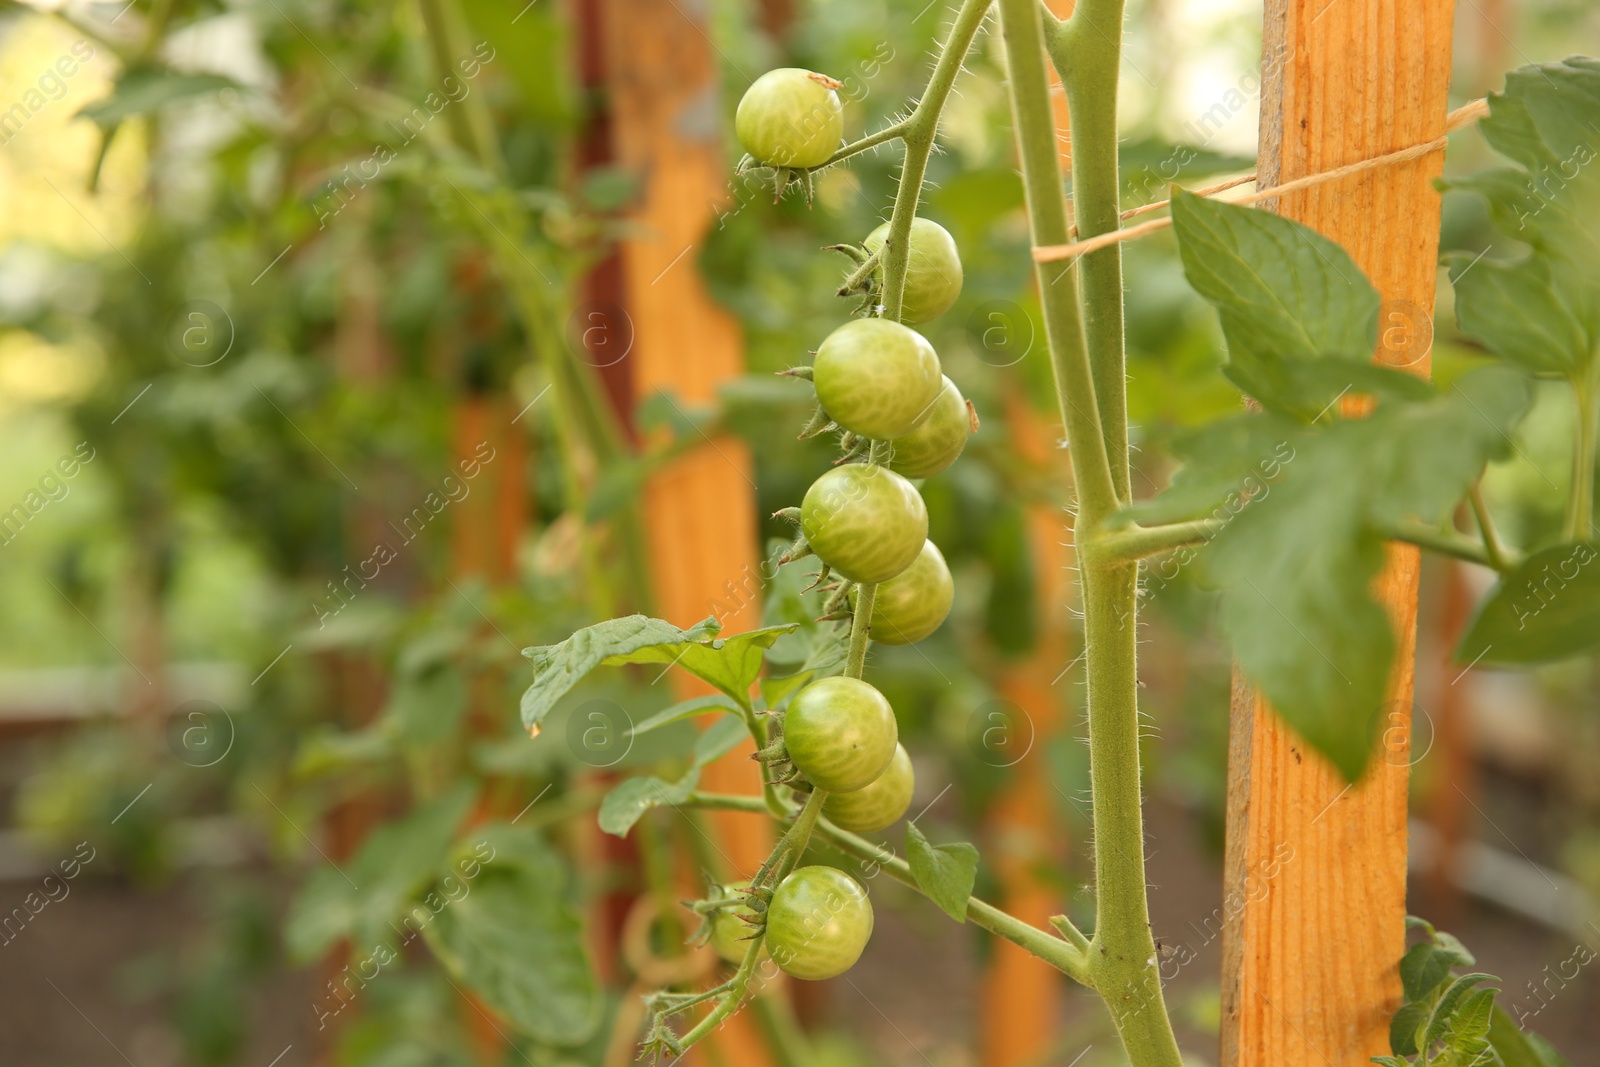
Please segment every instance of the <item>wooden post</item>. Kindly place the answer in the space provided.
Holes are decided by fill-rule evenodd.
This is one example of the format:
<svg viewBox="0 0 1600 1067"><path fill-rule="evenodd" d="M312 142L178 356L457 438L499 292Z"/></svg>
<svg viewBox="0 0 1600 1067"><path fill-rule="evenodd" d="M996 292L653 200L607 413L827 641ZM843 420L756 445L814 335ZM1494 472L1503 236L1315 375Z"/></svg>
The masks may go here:
<svg viewBox="0 0 1600 1067"><path fill-rule="evenodd" d="M689 406L715 401L717 385L743 373L742 337L733 316L713 303L698 273L695 257L712 222L713 204L727 193L727 163L722 149L715 61L704 31L677 8L647 0L608 0L606 8L611 57L627 56L627 63L611 62L609 76L617 162L643 179L641 199L632 218L642 232L623 246L623 275L635 401L663 390ZM662 617L685 627L716 612L727 634L760 626L758 579L759 567L752 460L743 442L723 436L682 457L651 480L644 495L656 604ZM762 822L736 816L723 821L731 860L752 875L770 850ZM759 768L738 752L706 770L706 789L759 793Z"/></svg>
<svg viewBox="0 0 1600 1067"><path fill-rule="evenodd" d="M1388 1020L1401 999L1397 963L1404 946L1409 711L1413 683L1418 569L1415 549L1392 546L1377 588L1398 635L1389 706L1401 713L1384 722L1384 744L1363 781L1350 789L1275 716L1245 679L1235 677L1230 761L1224 943L1222 1063L1227 1067L1281 1064L1353 1067L1388 1051ZM1400 6L1375 0L1266 0L1259 173L1262 188L1439 137L1443 133L1451 59L1453 0L1417 0ZM1431 182L1443 169L1441 153L1287 196L1278 209L1344 245L1382 294L1378 361L1427 375L1441 205Z"/></svg>
<svg viewBox="0 0 1600 1067"><path fill-rule="evenodd" d="M728 163L722 142L717 64L702 18L704 9L644 0L603 0L615 162L641 178L641 195L631 216L640 233L623 244L621 260L629 362L635 402L662 390L691 406L713 401L719 384L743 372L742 337L733 316L714 304L698 272L696 258L713 219L714 205L728 196ZM720 436L674 462L647 484L644 505L657 614L684 627L715 613L727 634L759 626L760 563L752 460L743 442ZM773 847L768 821L719 811L711 821L718 847L738 875L752 876ZM760 772L748 743L704 771L701 785L711 791L758 794ZM756 1039L748 1016L741 1013L716 1033L713 1044L726 1062L758 1066L770 1061ZM671 684L684 697L709 690L676 671Z"/></svg>

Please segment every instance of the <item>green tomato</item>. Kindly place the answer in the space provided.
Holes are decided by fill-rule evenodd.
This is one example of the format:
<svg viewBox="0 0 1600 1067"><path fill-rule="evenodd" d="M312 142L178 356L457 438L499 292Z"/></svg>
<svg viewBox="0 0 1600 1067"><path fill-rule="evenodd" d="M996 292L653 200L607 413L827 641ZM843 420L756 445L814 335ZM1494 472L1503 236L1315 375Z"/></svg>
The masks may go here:
<svg viewBox="0 0 1600 1067"><path fill-rule="evenodd" d="M884 644L905 645L921 640L937 630L949 613L953 600L953 580L941 552L932 541L927 540L917 558L905 571L877 587L869 623L871 639Z"/></svg>
<svg viewBox="0 0 1600 1067"><path fill-rule="evenodd" d="M897 743L894 755L887 769L874 781L861 789L844 793L829 793L824 800L823 814L839 828L857 833L872 833L886 828L901 818L908 810L914 790L914 776L911 762L905 748Z"/></svg>
<svg viewBox="0 0 1600 1067"><path fill-rule="evenodd" d="M851 320L833 331L819 347L813 367L813 383L821 406L836 423L862 436L874 439L892 439L912 432L932 411L941 394L942 382L939 360L932 346L916 331L884 318Z"/></svg>
<svg viewBox="0 0 1600 1067"><path fill-rule="evenodd" d="M972 416L964 398L952 381L946 375L942 380L942 391L925 419L906 435L893 438L889 468L909 478L928 478L945 470L959 457L972 433Z"/></svg>
<svg viewBox="0 0 1600 1067"><path fill-rule="evenodd" d="M831 867L816 865L795 869L775 890L767 913L765 942L773 960L790 976L808 981L836 977L850 968L859 958L873 931L873 910L864 888L850 875Z"/></svg>
<svg viewBox="0 0 1600 1067"><path fill-rule="evenodd" d="M920 553L927 534L927 509L915 487L900 475L875 464L846 464L827 471L810 486L801 504L801 529L811 549L834 571L853 582L876 583L887 581L910 566Z"/></svg>
<svg viewBox="0 0 1600 1067"><path fill-rule="evenodd" d="M826 162L841 145L843 137L843 107L835 90L843 84L822 74L798 68L779 68L763 74L748 88L737 107L735 122L736 134L743 148L758 162L771 167L814 168Z"/></svg>
<svg viewBox="0 0 1600 1067"><path fill-rule="evenodd" d="M744 919L754 917L754 912L744 903L732 907L722 909L713 915L710 943L715 952L724 960L737 964L742 961L750 945L749 939L756 929ZM723 895L731 899L743 899L742 891L750 886L747 880L723 887Z"/></svg>
<svg viewBox="0 0 1600 1067"><path fill-rule="evenodd" d="M788 756L800 773L818 789L829 793L854 791L868 786L882 774L894 757L898 736L897 720L887 699L874 687L856 678L836 676L814 681L795 694L783 717L783 737Z"/></svg>
<svg viewBox="0 0 1600 1067"><path fill-rule="evenodd" d="M956 243L948 231L932 220L919 217L913 219L910 231L908 264L902 303L901 322L922 323L937 317L949 309L959 297L963 283L963 270ZM877 252L887 240L890 224L884 223L870 233L863 243L868 252Z"/></svg>

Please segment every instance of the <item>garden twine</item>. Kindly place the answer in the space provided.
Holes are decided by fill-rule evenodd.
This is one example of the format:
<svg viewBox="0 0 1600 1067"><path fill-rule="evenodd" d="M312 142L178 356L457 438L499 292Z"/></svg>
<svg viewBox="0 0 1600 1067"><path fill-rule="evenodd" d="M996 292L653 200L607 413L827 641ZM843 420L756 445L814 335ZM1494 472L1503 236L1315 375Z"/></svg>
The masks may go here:
<svg viewBox="0 0 1600 1067"><path fill-rule="evenodd" d="M1445 133L1437 138L1372 158L1292 180L1227 202L1242 206L1249 206L1293 192L1337 181L1357 173L1418 159L1447 146L1448 134L1474 123L1488 113L1488 98L1480 98L1449 113L1446 118ZM1138 238L1171 226L1172 218L1168 216L1064 245L1036 246L1031 254L1036 262L1047 262L1076 257L1111 245ZM1195 195L1210 196L1256 180L1257 174L1251 173L1196 190ZM1162 200L1122 212L1120 218L1125 219L1170 206L1170 200Z"/></svg>

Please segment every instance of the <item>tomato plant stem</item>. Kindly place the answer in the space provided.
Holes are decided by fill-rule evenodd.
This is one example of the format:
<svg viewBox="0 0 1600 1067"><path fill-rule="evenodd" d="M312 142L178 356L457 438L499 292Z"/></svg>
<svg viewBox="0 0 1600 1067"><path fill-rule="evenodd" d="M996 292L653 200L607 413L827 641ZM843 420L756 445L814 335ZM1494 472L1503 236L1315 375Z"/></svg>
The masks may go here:
<svg viewBox="0 0 1600 1067"><path fill-rule="evenodd" d="M1481 482L1474 484L1469 493L1470 504L1482 539L1484 551L1490 566L1502 573L1512 568L1507 552L1499 538L1490 513L1482 495Z"/></svg>
<svg viewBox="0 0 1600 1067"><path fill-rule="evenodd" d="M1494 569L1503 573L1516 566L1520 559L1517 554L1503 547L1498 547L1498 564L1483 543L1451 530L1416 522L1407 522L1384 532L1391 539L1411 544L1448 556Z"/></svg>
<svg viewBox="0 0 1600 1067"><path fill-rule="evenodd" d="M1088 985L1086 958L1082 951L1091 941L1064 916L1055 917L1051 922L1062 930L1062 938L1057 938L976 897L969 897L968 916L975 924L1024 948L1055 966L1077 981ZM863 876L870 879L873 868L882 868L898 881L926 896L926 892L915 880L906 861L895 856L889 846L876 844L860 836L840 829L823 819L818 821L814 832L864 863ZM681 806L699 809L732 810L760 814L766 810L758 798L726 794L697 793L690 796Z"/></svg>
<svg viewBox="0 0 1600 1067"><path fill-rule="evenodd" d="M1148 915L1142 822L1137 691L1137 562L1085 558L1081 566L1095 852L1097 922L1087 955L1087 977L1109 1008L1130 1061L1137 1067L1178 1067L1182 1062L1164 1002ZM1060 405L1068 436L1080 507L1074 528L1092 535L1127 499L1128 463L1120 262L1104 258L1091 270L1086 261L1081 302L1073 260L1035 264ZM1091 203L1079 204L1081 233L1101 232L1118 226L1115 110L1122 11L1120 0L1081 0L1071 20L1051 26L1051 55L1067 86L1071 110L1074 188ZM1050 104L1041 15L1035 0L999 0L1009 71L1009 86L1034 245L1058 243L1068 232L1055 123Z"/></svg>
<svg viewBox="0 0 1600 1067"><path fill-rule="evenodd" d="M929 158L933 150L940 114L977 32L986 16L991 0L963 0L924 92L904 126L905 155L888 233L884 246L883 315L898 322L901 318L906 274L909 261L909 239Z"/></svg>
<svg viewBox="0 0 1600 1067"><path fill-rule="evenodd" d="M844 673L847 677L861 678L864 672L865 658L869 642L869 624L875 602L877 584L862 583L857 586L856 601L852 616L849 646Z"/></svg>
<svg viewBox="0 0 1600 1067"><path fill-rule="evenodd" d="M710 1011L679 1039L679 1047L686 1049L697 1043L715 1029L742 1004L748 995L750 982L761 954L764 932L760 932L749 941L745 955L732 979L721 988L719 998Z"/></svg>
<svg viewBox="0 0 1600 1067"><path fill-rule="evenodd" d="M1095 390L1077 301L1075 260L1060 260L1034 264L1060 411L1067 432L1080 506L1098 521L1116 509L1117 500L1095 398ZM1005 0L1000 4L1003 37L1006 43L1013 116L1034 245L1064 243L1068 228L1055 129L1044 62L1038 13L1031 1Z"/></svg>
<svg viewBox="0 0 1600 1067"><path fill-rule="evenodd" d="M1072 943L1040 929L976 897L969 897L967 917L976 925L1018 945L1081 983L1090 984L1089 973L1083 953ZM897 880L926 895L915 879L906 861L894 855L887 846L874 844L866 839L823 822L817 831L821 836L863 862L868 870L875 865Z"/></svg>
<svg viewBox="0 0 1600 1067"><path fill-rule="evenodd" d="M1226 524L1223 519L1207 518L1192 521L1149 527L1134 524L1095 536L1084 542L1082 549L1085 556L1108 561L1130 562L1174 549L1200 544L1210 539Z"/></svg>
<svg viewBox="0 0 1600 1067"><path fill-rule="evenodd" d="M873 134L868 135L839 149L822 166L827 167L878 146L891 140L903 138L909 126L909 120L901 120Z"/></svg>
<svg viewBox="0 0 1600 1067"><path fill-rule="evenodd" d="M1124 9L1123 0L1080 0L1069 19L1048 24L1044 44L1065 91L1069 114L1073 219L1079 239L1094 237L1120 228L1120 183L1118 166L1117 97ZM1114 486L1119 500L1130 501L1122 265L1120 245L1114 244L1084 255L1080 265L1083 326L1102 431Z"/></svg>
<svg viewBox="0 0 1600 1067"><path fill-rule="evenodd" d="M483 105L481 100L474 106L450 108L448 118L454 140L475 155L482 166L498 179L505 178L505 166L496 135L492 116ZM461 46L461 12L448 0L419 0L428 42L436 70L448 76L464 52Z"/></svg>

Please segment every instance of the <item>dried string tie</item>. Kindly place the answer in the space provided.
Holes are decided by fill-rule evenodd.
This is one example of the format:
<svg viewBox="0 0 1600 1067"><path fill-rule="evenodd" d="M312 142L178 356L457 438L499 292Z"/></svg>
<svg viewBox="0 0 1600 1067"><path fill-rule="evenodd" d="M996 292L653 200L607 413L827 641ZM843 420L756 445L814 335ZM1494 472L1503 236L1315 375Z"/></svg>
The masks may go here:
<svg viewBox="0 0 1600 1067"><path fill-rule="evenodd" d="M1488 113L1488 99L1479 99L1449 113L1445 125L1445 134L1432 140L1351 164L1295 179L1227 202L1245 207L1300 190L1333 182L1357 173L1418 159L1446 147L1448 134L1476 122ZM1032 254L1036 262L1047 262L1076 257L1108 246L1147 235L1172 225L1172 218L1167 216L1072 243L1035 247ZM1256 180L1257 175L1253 173L1230 179L1195 191L1195 195L1210 196ZM1170 206L1170 200L1162 200L1122 212L1119 218L1126 219Z"/></svg>

